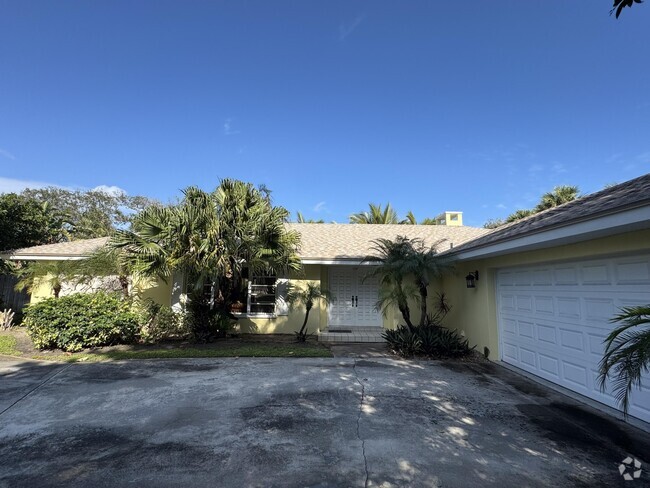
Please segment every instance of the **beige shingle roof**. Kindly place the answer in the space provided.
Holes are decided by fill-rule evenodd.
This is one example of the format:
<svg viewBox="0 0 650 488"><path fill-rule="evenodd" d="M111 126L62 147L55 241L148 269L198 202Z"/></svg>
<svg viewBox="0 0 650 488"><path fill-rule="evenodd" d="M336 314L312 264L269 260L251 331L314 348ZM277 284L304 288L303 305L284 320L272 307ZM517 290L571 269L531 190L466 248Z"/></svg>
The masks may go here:
<svg viewBox="0 0 650 488"><path fill-rule="evenodd" d="M298 231L301 235L301 246L299 252L300 257L304 260L362 259L372 253L372 240L380 238L394 239L398 236L405 236L409 238L420 238L429 246L441 240L446 240L438 245L438 251L443 251L488 233L490 230L464 226L424 225L401 225L385 224L381 225L365 224L319 224L289 223L287 228Z"/></svg>
<svg viewBox="0 0 650 488"><path fill-rule="evenodd" d="M300 257L304 260L362 259L372 252L372 240L379 238L393 239L398 236L423 239L426 245L433 245L436 241L445 240L437 247L440 252L486 234L489 230L463 226L455 227L449 226L409 225L323 224L309 224L289 223L287 228L298 231L301 235ZM31 247L5 253L13 259L35 257L42 258L50 256L62 258L67 257L83 257L104 246L108 241L108 237L98 238Z"/></svg>
<svg viewBox="0 0 650 488"><path fill-rule="evenodd" d="M88 255L106 245L109 239L107 236L101 238L87 239L53 244L43 245L20 249L12 251L6 251L4 254L18 260L22 257L27 257L31 256L40 257L83 257Z"/></svg>

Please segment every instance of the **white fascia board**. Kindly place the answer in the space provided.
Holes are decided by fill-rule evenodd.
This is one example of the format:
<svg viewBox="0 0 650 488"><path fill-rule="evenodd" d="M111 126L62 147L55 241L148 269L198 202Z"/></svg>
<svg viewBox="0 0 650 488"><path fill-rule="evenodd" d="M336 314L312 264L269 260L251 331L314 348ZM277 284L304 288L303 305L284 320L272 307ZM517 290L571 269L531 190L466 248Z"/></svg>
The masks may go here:
<svg viewBox="0 0 650 488"><path fill-rule="evenodd" d="M47 255L31 255L27 254L15 255L10 254L8 255L0 255L1 258L9 260L18 261L52 261L75 260L79 260L87 258L89 256L79 256Z"/></svg>
<svg viewBox="0 0 650 488"><path fill-rule="evenodd" d="M579 242L619 234L636 230L650 229L650 206L643 206L620 212L609 214L593 219L572 223L544 231L544 230L530 234L477 248L459 252L453 256L460 261L487 258L516 252L520 252Z"/></svg>
<svg viewBox="0 0 650 488"><path fill-rule="evenodd" d="M310 258L305 259L301 259L301 263L307 265L313 264L328 265L335 265L364 266L375 266L381 263L375 262L369 262L357 259L330 259Z"/></svg>

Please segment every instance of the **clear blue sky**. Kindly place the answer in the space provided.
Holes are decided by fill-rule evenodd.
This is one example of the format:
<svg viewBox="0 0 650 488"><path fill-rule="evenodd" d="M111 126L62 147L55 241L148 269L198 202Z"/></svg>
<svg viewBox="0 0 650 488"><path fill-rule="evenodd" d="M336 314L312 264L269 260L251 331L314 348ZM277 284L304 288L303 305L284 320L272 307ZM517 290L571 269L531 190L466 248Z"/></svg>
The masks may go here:
<svg viewBox="0 0 650 488"><path fill-rule="evenodd" d="M608 15L612 0L464 1L174 1L0 1L0 192L35 183L85 188L107 185L168 201L189 184L211 189L227 176L270 186L276 202L310 217L346 222L348 214L365 209L368 202L391 202L402 214L412 209L418 218L434 216L445 209L464 211L467 225L481 225L489 218L505 216L519 207L531 207L542 193L559 184L577 184L585 193L650 172L650 2L625 10L618 21Z"/></svg>

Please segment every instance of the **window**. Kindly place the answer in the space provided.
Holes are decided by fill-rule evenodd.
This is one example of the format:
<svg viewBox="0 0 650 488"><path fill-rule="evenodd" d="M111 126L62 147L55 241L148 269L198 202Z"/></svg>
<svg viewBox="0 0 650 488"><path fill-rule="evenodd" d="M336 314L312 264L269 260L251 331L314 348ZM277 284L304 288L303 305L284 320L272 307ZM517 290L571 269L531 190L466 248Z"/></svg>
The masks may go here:
<svg viewBox="0 0 650 488"><path fill-rule="evenodd" d="M252 276L248 281L247 314L275 314L276 302L276 275L260 275L258 276Z"/></svg>

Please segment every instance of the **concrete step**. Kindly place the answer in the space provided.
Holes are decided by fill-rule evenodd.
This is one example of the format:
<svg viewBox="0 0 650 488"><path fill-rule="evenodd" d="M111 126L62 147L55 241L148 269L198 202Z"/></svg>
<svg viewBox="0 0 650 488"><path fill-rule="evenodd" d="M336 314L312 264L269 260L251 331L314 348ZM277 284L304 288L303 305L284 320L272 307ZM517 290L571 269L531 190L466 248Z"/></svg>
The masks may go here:
<svg viewBox="0 0 650 488"><path fill-rule="evenodd" d="M327 329L318 333L318 341L323 342L350 343L381 343L385 342L382 336L383 328L349 328L341 327L331 330Z"/></svg>

